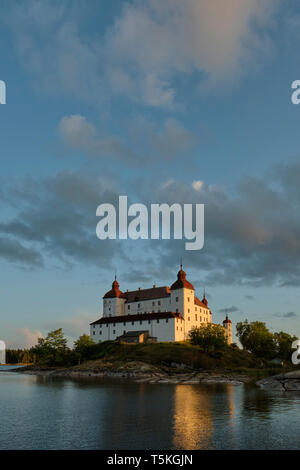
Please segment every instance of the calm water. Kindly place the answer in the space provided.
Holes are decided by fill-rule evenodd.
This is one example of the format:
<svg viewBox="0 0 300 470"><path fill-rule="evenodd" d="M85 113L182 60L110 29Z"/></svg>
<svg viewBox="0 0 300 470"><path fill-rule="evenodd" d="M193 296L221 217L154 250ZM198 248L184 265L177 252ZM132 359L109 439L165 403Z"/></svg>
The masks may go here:
<svg viewBox="0 0 300 470"><path fill-rule="evenodd" d="M300 394L268 394L254 387L249 386L215 385L161 385L122 383L114 381L68 380L31 376L13 373L1 370L0 377L0 449L300 449Z"/></svg>

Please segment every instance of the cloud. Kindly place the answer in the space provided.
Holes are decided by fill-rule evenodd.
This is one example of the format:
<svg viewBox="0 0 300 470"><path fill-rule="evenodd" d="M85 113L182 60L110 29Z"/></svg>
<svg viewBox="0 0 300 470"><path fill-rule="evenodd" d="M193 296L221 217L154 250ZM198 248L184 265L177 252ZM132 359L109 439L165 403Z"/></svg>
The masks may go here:
<svg viewBox="0 0 300 470"><path fill-rule="evenodd" d="M43 258L47 264L69 268L75 263L83 263L89 265L110 267L115 252L122 259L122 251L118 241L110 240L99 241L96 236L95 230L98 220L96 216L96 209L101 202L117 203L119 192L113 181L96 175L92 177L79 173L65 171L39 181L32 179L30 185L30 191L28 191L28 180L19 181L14 187L6 186L6 195L7 207L14 208L15 215L11 215L10 218L0 220L0 233L5 234L0 240L0 257L10 261L21 263L29 267L41 267ZM28 244L32 248L25 248Z"/></svg>
<svg viewBox="0 0 300 470"><path fill-rule="evenodd" d="M222 313L226 314L239 312L240 310L239 308L235 306L233 306L226 308L222 308L218 310L218 313Z"/></svg>
<svg viewBox="0 0 300 470"><path fill-rule="evenodd" d="M76 340L83 334L89 334L89 324L94 321L99 317L99 313L80 312L76 312L74 315L66 317L61 316L56 322L50 322L45 326L46 332L54 330L58 328L62 328L63 332L66 336L68 340L68 346L73 347L74 340Z"/></svg>
<svg viewBox="0 0 300 470"><path fill-rule="evenodd" d="M184 265L196 272L200 285L300 286L300 193L299 189L300 161L289 164L275 165L259 177L243 177L235 188L228 189L222 185L208 185L195 177L194 182L201 181L201 186L172 179L162 183L152 177L130 184L134 192L134 202L148 203L155 201L167 203L205 203L205 242L203 250L196 252L184 251L184 240L143 240L133 241L108 240L100 242L95 235L97 219L95 215L96 207L102 202L111 202L117 207L119 194L123 193L122 174L118 174L115 179L106 178L102 175L65 171L40 181L28 180L5 189L5 202L13 207L15 215L8 218L4 210L0 221L0 240L5 239L5 249L0 250L0 255L7 260L18 256L31 267L40 265L42 258L47 265L69 267L76 263L113 269L125 262L135 266L130 276L131 282L138 282L140 278L145 279L145 270L138 267L141 257L149 273L149 280L154 278L157 283L170 278L170 270L178 264L180 256L184 255ZM29 251L17 250L18 246L27 247Z"/></svg>
<svg viewBox="0 0 300 470"><path fill-rule="evenodd" d="M59 122L59 130L62 137L68 146L74 149L82 151L90 155L105 157L111 156L119 158L125 161L137 160L137 156L123 145L119 138L114 136L99 136L93 124L89 122L86 118L80 115L72 115L70 116L66 116Z"/></svg>
<svg viewBox="0 0 300 470"><path fill-rule="evenodd" d="M7 346L11 349L18 348L25 349L30 348L35 345L36 345L39 338L44 338L44 335L38 330L30 330L29 328L25 327L17 330L15 339L11 342L9 342Z"/></svg>
<svg viewBox="0 0 300 470"><path fill-rule="evenodd" d="M300 201L299 183L300 163L296 162L290 164L275 165L264 174L258 177L243 177L237 186L229 191L227 187L203 184L199 192L194 184L186 184L181 181L171 180L165 185L160 185L156 193L156 199L170 204L174 202L189 203L205 203L205 242L203 250L194 254L184 251L183 243L174 241L163 246L161 264L172 265L179 252L184 253L186 265L202 271L202 285L247 285L256 286L267 285L300 286L300 221L299 217Z"/></svg>
<svg viewBox="0 0 300 470"><path fill-rule="evenodd" d="M200 84L219 85L240 78L246 70L255 66L260 59L265 58L270 48L270 33L280 1L217 0L210 2L203 0L153 0L125 2L112 22L106 29L89 34L85 23L95 12L87 7L83 16L79 4L66 2L29 0L25 4L6 2L6 6L3 23L12 33L16 49L23 64L33 76L37 87L53 94L64 93L89 102L98 104L115 95L121 95L148 106L172 109L178 98L181 77L194 77L194 90Z"/></svg>
<svg viewBox="0 0 300 470"><path fill-rule="evenodd" d="M164 121L160 128L151 121L140 116L128 120L127 127L126 140L129 142L127 146L119 137L106 135L99 130L89 121L84 116L78 115L64 116L59 123L59 133L69 148L84 152L85 154L103 158L112 157L116 158L124 163L136 164L140 163L144 165L150 161L163 158L167 160L173 159L180 156L188 156L195 145L196 139L181 123L174 119L169 118Z"/></svg>
<svg viewBox="0 0 300 470"><path fill-rule="evenodd" d="M245 295L245 298L249 300L254 300L254 296L252 295Z"/></svg>
<svg viewBox="0 0 300 470"><path fill-rule="evenodd" d="M294 312L289 312L285 313L275 313L274 316L280 318L298 318L298 314L297 314Z"/></svg>
<svg viewBox="0 0 300 470"><path fill-rule="evenodd" d="M269 29L279 2L267 2L240 0L217 0L210 2L203 0L189 0L185 2L178 0L149 0L145 2L135 2L125 4L122 12L115 20L113 27L108 31L106 45L111 65L112 73L121 66L127 70L126 78L115 84L115 91L124 92L124 85L131 98L152 106L172 107L177 90L173 78L196 73L199 81L212 84L223 83L227 80L234 80L241 75L246 67L270 48ZM153 88L148 83L157 85Z"/></svg>
<svg viewBox="0 0 300 470"><path fill-rule="evenodd" d="M43 266L43 258L39 251L33 248L26 246L19 241L8 237L0 236L0 257L6 260L11 263L15 264L21 267L25 267L36 268ZM11 226L16 226L17 224L15 223ZM1 231L1 224L0 225L0 233Z"/></svg>

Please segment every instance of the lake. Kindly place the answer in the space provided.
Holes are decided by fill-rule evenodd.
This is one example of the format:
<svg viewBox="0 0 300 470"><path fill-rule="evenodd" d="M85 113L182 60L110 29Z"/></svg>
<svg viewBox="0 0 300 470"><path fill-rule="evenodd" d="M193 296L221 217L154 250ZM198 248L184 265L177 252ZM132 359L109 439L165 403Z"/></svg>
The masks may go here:
<svg viewBox="0 0 300 470"><path fill-rule="evenodd" d="M110 450L133 449L300 449L300 394L267 393L253 386L245 385L191 385L147 384L124 382L113 380L78 379L74 380L25 375L8 371L1 366L0 379L0 449L106 449Z"/></svg>

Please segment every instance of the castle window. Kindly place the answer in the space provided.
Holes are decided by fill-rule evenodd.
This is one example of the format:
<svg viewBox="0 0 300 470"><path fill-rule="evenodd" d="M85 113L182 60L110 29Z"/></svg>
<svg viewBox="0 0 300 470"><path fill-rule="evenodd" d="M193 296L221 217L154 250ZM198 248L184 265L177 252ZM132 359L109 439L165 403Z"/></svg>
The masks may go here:
<svg viewBox="0 0 300 470"><path fill-rule="evenodd" d="M197 311L197 307L195 307L195 311Z"/></svg>
<svg viewBox="0 0 300 470"><path fill-rule="evenodd" d="M182 332L182 328L181 326L181 330Z"/></svg>
<svg viewBox="0 0 300 470"><path fill-rule="evenodd" d="M202 316L200 316L200 322L202 322Z"/></svg>
<svg viewBox="0 0 300 470"><path fill-rule="evenodd" d="M102 331L100 331L100 335L102 335Z"/></svg>
<svg viewBox="0 0 300 470"><path fill-rule="evenodd" d="M155 306L155 302L153 300L152 305L153 306Z"/></svg>
<svg viewBox="0 0 300 470"><path fill-rule="evenodd" d="M159 323L159 319L157 319L157 323Z"/></svg>
<svg viewBox="0 0 300 470"><path fill-rule="evenodd" d="M113 323L113 327L115 327L115 323Z"/></svg>
<svg viewBox="0 0 300 470"><path fill-rule="evenodd" d="M161 304L161 302L159 300L158 303L159 307Z"/></svg>
<svg viewBox="0 0 300 470"><path fill-rule="evenodd" d="M195 321L197 321L197 313L195 316Z"/></svg>
<svg viewBox="0 0 300 470"><path fill-rule="evenodd" d="M108 327L108 324L106 324L106 327Z"/></svg>
<svg viewBox="0 0 300 470"><path fill-rule="evenodd" d="M126 322L123 322L123 326L126 326Z"/></svg>
<svg viewBox="0 0 300 470"><path fill-rule="evenodd" d="M123 330L123 334L126 334L126 330Z"/></svg>
<svg viewBox="0 0 300 470"><path fill-rule="evenodd" d="M176 300L177 303L179 300L179 298L177 296L175 300Z"/></svg>
<svg viewBox="0 0 300 470"><path fill-rule="evenodd" d="M143 320L140 320L140 324L141 326L143 322L141 321Z"/></svg>
<svg viewBox="0 0 300 470"><path fill-rule="evenodd" d="M93 335L95 335L95 331L94 330ZM100 333L101 335L101 332Z"/></svg>
<svg viewBox="0 0 300 470"><path fill-rule="evenodd" d="M176 328L177 332L178 330L178 325Z"/></svg>
<svg viewBox="0 0 300 470"><path fill-rule="evenodd" d="M176 313L178 313L178 307L176 310Z"/></svg>
<svg viewBox="0 0 300 470"><path fill-rule="evenodd" d="M166 319L166 323L168 323L168 319Z"/></svg>
<svg viewBox="0 0 300 470"><path fill-rule="evenodd" d="M109 306L109 311L111 311L111 308Z"/></svg>
<svg viewBox="0 0 300 470"><path fill-rule="evenodd" d="M102 328L102 324L100 324L100 328Z"/></svg>
<svg viewBox="0 0 300 470"><path fill-rule="evenodd" d="M148 324L151 324L151 320L148 320Z"/></svg>
<svg viewBox="0 0 300 470"><path fill-rule="evenodd" d="M190 297L187 298L188 302L190 302Z"/></svg>
<svg viewBox="0 0 300 470"><path fill-rule="evenodd" d="M127 309L130 310L130 305L129 306L128 304Z"/></svg>
<svg viewBox="0 0 300 470"><path fill-rule="evenodd" d="M190 321L190 317L188 317L188 321Z"/></svg>
<svg viewBox="0 0 300 470"><path fill-rule="evenodd" d="M113 334L117 333L115 332L117 331L113 330Z"/></svg>
<svg viewBox="0 0 300 470"><path fill-rule="evenodd" d="M132 325L134 325L134 321L132 321Z"/></svg>
<svg viewBox="0 0 300 470"><path fill-rule="evenodd" d="M190 309L188 309L188 313L190 313Z"/></svg>

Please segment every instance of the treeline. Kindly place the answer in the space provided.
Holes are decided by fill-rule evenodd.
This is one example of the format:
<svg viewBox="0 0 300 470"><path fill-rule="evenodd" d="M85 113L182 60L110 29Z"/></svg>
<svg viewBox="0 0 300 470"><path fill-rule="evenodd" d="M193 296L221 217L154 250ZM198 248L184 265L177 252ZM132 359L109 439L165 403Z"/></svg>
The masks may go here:
<svg viewBox="0 0 300 470"><path fill-rule="evenodd" d="M292 353L292 343L298 338L282 331L271 333L264 322L250 322L246 321L237 323L236 330L236 334L244 350L252 353L255 357L267 360L279 359L283 361L290 361ZM190 340L191 344L197 345L201 346L202 350L208 353L212 353L216 351L224 350L227 346L223 328L219 325L208 324L206 327L196 328L192 329L190 333Z"/></svg>
<svg viewBox="0 0 300 470"><path fill-rule="evenodd" d="M104 353L103 343L95 343L90 336L83 334L78 340L74 342L73 348L69 348L62 329L58 329L51 332L44 338L39 338L37 344L28 350L20 349L6 351L6 359L7 363L32 363L40 365L69 367L90 360L100 359ZM285 332L271 333L263 322L250 322L246 321L237 323L236 330L236 334L244 350L250 352L254 357L268 361L277 358L283 361L291 362L292 348L292 344L297 338ZM193 345L197 345L203 353L209 354L213 354L219 351L227 350L228 346L224 334L224 330L220 325L208 325L201 328L194 328L190 333L189 342ZM232 344L229 349L235 348L238 349L238 345Z"/></svg>
<svg viewBox="0 0 300 470"><path fill-rule="evenodd" d="M18 363L26 364L35 362L35 358L33 353L30 350L26 349L7 349L6 352L6 363L11 364L20 364Z"/></svg>
<svg viewBox="0 0 300 470"><path fill-rule="evenodd" d="M33 347L29 349L19 349L15 350L11 349L7 349L6 354L6 362L15 364L19 363L31 363L48 366L64 366L66 367L79 364L83 361L99 358L100 345L95 343L88 335L82 335L74 344L73 348L69 348L67 345L67 340L61 328L51 332L49 332L46 338L39 338L37 344Z"/></svg>
<svg viewBox="0 0 300 470"><path fill-rule="evenodd" d="M249 323L246 319L244 322L237 323L236 327L237 333L236 333L239 340L244 349L254 354L256 357L271 360L276 358L290 362L293 351L292 347L292 343L298 339L297 337L282 331L273 333L269 331L265 323L257 321Z"/></svg>

